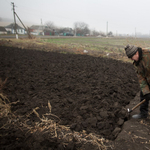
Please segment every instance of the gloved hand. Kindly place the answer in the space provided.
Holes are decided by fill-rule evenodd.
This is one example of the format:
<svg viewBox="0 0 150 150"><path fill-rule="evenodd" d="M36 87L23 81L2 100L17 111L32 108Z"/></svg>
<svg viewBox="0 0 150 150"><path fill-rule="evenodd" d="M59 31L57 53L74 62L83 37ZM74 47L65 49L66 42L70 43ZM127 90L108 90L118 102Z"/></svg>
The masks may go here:
<svg viewBox="0 0 150 150"><path fill-rule="evenodd" d="M150 93L145 95L144 94L143 99L147 99L145 100L148 101L150 100Z"/></svg>

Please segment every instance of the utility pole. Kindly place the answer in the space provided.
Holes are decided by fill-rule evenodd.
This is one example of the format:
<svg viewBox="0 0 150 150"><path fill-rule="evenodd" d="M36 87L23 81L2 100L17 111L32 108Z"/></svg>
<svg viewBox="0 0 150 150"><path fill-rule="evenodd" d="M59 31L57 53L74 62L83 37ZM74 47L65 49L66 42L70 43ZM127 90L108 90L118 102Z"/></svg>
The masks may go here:
<svg viewBox="0 0 150 150"><path fill-rule="evenodd" d="M13 2L12 1L13 9L14 19L15 27L16 39L18 39L17 28L16 24L15 11L15 6Z"/></svg>
<svg viewBox="0 0 150 150"><path fill-rule="evenodd" d="M42 20L41 18L41 28L43 32L43 27Z"/></svg>
<svg viewBox="0 0 150 150"><path fill-rule="evenodd" d="M32 37L29 32L29 31L25 26L15 11L15 6L13 2L12 1L13 9L14 19L15 27L16 39L18 39L17 29L16 22L16 18L14 17L18 16L17 17L21 23L24 27L27 32L29 38L32 39Z"/></svg>
<svg viewBox="0 0 150 150"><path fill-rule="evenodd" d="M108 23L107 21L106 30L106 38L108 35Z"/></svg>
<svg viewBox="0 0 150 150"><path fill-rule="evenodd" d="M76 25L75 28L75 35L73 36L76 36Z"/></svg>
<svg viewBox="0 0 150 150"><path fill-rule="evenodd" d="M23 26L27 32L29 38L32 39L32 36L30 35L29 31L25 26L19 17L16 13L15 11L15 14Z"/></svg>
<svg viewBox="0 0 150 150"><path fill-rule="evenodd" d="M136 27L135 29L135 39L136 37Z"/></svg>

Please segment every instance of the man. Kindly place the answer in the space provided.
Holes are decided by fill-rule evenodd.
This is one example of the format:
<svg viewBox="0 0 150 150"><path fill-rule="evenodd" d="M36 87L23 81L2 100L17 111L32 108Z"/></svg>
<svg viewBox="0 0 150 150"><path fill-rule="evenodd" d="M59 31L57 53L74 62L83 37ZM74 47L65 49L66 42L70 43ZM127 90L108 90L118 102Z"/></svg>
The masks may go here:
<svg viewBox="0 0 150 150"><path fill-rule="evenodd" d="M145 99L146 100L140 107L140 113L132 116L135 119L147 118L148 116L148 108L150 97L150 51L147 49L143 49L139 47L137 47L133 45L127 45L125 48L126 55L132 60L134 61L133 64L135 66L137 74L139 80L140 88L141 88L140 99L141 101Z"/></svg>

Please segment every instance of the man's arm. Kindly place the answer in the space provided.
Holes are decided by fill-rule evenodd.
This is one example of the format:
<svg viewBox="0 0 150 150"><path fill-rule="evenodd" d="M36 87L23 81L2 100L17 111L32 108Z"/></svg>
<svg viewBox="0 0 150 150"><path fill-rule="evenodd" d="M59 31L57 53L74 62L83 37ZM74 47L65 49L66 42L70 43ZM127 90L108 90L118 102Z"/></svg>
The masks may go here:
<svg viewBox="0 0 150 150"><path fill-rule="evenodd" d="M144 95L149 94L150 92L149 86L146 79L143 77L142 73L138 73L137 75L139 80L140 87L143 94Z"/></svg>

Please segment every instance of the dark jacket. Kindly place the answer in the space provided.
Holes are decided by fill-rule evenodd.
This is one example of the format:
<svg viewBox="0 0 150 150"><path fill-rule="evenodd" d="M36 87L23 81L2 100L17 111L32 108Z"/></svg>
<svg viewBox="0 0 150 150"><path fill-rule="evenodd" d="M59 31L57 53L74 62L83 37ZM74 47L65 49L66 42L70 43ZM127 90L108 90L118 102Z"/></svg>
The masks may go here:
<svg viewBox="0 0 150 150"><path fill-rule="evenodd" d="M143 94L144 95L149 94L150 92L150 50L146 49L141 49L139 52L139 61L137 62L133 61L135 62L133 63L136 69L137 74L139 81L140 87Z"/></svg>

